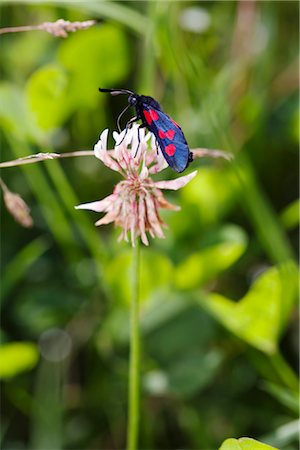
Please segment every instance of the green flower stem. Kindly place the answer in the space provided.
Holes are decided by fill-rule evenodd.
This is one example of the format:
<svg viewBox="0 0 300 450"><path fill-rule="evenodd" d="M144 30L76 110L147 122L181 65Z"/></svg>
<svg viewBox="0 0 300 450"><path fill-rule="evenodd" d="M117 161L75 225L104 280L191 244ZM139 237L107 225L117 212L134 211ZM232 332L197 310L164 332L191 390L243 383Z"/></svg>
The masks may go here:
<svg viewBox="0 0 300 450"><path fill-rule="evenodd" d="M139 331L139 281L140 259L140 243L139 238L137 238L133 250L133 254L132 293L130 311L131 311L130 326L130 356L129 379L128 406L128 417L127 440L127 450L137 450L139 423L139 400L140 378L140 354Z"/></svg>

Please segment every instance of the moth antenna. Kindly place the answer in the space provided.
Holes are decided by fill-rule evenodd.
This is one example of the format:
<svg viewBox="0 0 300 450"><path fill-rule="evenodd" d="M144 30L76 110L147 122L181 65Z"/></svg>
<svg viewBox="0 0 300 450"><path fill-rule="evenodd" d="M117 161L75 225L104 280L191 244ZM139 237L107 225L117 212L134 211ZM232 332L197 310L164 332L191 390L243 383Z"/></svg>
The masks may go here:
<svg viewBox="0 0 300 450"><path fill-rule="evenodd" d="M123 111L122 110L117 119L117 125L119 132L121 132L120 121L121 118L125 112L129 109L131 105L127 105Z"/></svg>
<svg viewBox="0 0 300 450"><path fill-rule="evenodd" d="M99 88L99 91L102 92L107 92L112 94L110 95L115 95L126 94L130 95L134 93L133 92L129 90L123 89L115 89Z"/></svg>

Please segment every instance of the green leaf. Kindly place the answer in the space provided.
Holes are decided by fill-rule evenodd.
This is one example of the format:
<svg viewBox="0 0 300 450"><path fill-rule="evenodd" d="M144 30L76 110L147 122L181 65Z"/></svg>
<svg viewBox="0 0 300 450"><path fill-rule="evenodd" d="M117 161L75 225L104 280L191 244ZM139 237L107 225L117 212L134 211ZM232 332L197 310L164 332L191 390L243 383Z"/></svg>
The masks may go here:
<svg viewBox="0 0 300 450"><path fill-rule="evenodd" d="M226 439L221 446L219 450L273 450L278 450L273 447L250 438L243 438L237 439L229 438L231 439Z"/></svg>
<svg viewBox="0 0 300 450"><path fill-rule="evenodd" d="M282 224L283 224L285 228L289 230L294 228L298 226L299 224L299 220L300 200L298 199L288 205L282 212L280 216Z"/></svg>
<svg viewBox="0 0 300 450"><path fill-rule="evenodd" d="M266 271L256 279L249 291L239 302L235 302L223 296L216 293L209 294L205 297L201 298L200 302L227 328L237 336L256 348L264 352L271 354L276 352L278 340L281 332L288 319L292 307L296 299L297 290L298 272L296 264L291 261L278 267L274 267Z"/></svg>
<svg viewBox="0 0 300 450"><path fill-rule="evenodd" d="M8 294L13 287L23 278L27 271L42 254L48 249L49 245L45 238L40 237L35 240L31 242L19 251L14 258L8 265L3 273L2 278L2 286L1 284L2 291L1 300L0 302L2 306Z"/></svg>
<svg viewBox="0 0 300 450"><path fill-rule="evenodd" d="M206 387L213 379L223 360L223 358L220 352L216 350L205 351L202 349L197 351L187 353L182 356L170 366L168 375L169 387L170 393L185 397L193 395L202 388Z"/></svg>
<svg viewBox="0 0 300 450"><path fill-rule="evenodd" d="M91 107L98 104L100 96L98 92L98 87L105 86L113 86L120 82L125 78L129 70L130 56L127 46L126 37L120 28L108 24L93 28L87 30L83 33L77 33L70 36L60 46L58 53L58 57L60 62L67 71L70 77L70 96L71 100L76 107L85 105Z"/></svg>
<svg viewBox="0 0 300 450"><path fill-rule="evenodd" d="M209 347L210 343L215 336L216 324L208 314L195 306L193 301L188 295L182 294L177 298L175 294L170 293L167 300L163 299L157 299L156 305L152 305L150 326L147 320L148 310L143 316L142 327L146 352L156 364L157 368L164 373L166 384L165 389L170 394L182 397L189 397L205 387L212 382L223 361L223 354L217 349ZM170 314L166 315L166 305L168 305ZM156 311L156 324L153 315ZM159 315L165 315L162 319Z"/></svg>
<svg viewBox="0 0 300 450"><path fill-rule="evenodd" d="M290 421L279 426L271 432L261 437L261 439L268 441L270 444L278 446L279 449L296 449L293 445L294 442L298 442L299 438L299 429L300 423L299 419L295 419L297 420ZM299 407L297 412L298 414Z"/></svg>
<svg viewBox="0 0 300 450"><path fill-rule="evenodd" d="M266 391L268 392L276 398L280 403L288 408L293 412L298 415L299 409L299 391L295 391L271 382L265 382L264 386Z"/></svg>
<svg viewBox="0 0 300 450"><path fill-rule="evenodd" d="M217 243L197 252L192 253L186 260L176 267L175 278L176 287L179 289L192 289L200 286L215 278L217 275L227 269L238 260L245 250L247 245L247 237L241 228L233 225L228 225L219 230L217 237Z"/></svg>
<svg viewBox="0 0 300 450"><path fill-rule="evenodd" d="M14 342L10 343L4 344L0 346L0 378L9 378L17 375L25 371L31 370L37 364L39 356L39 352L36 344L28 342Z"/></svg>
<svg viewBox="0 0 300 450"><path fill-rule="evenodd" d="M231 168L201 167L198 171L196 182L188 184L185 189L180 192L181 198L197 212L198 219L202 225L210 225L218 222L230 209L235 202L240 189L238 182Z"/></svg>
<svg viewBox="0 0 300 450"><path fill-rule="evenodd" d="M170 282L173 270L170 260L162 254L148 249L145 251L142 250L140 281L142 287L140 295L141 295L141 301L145 301L154 291L160 290L167 286ZM132 259L132 251L126 251L118 255L105 267L105 277L110 286L115 297L119 301L124 304L129 305L131 293L131 281Z"/></svg>
<svg viewBox="0 0 300 450"><path fill-rule="evenodd" d="M3 130L19 138L38 140L41 136L40 132L36 126L32 122L32 118L28 108L24 94L24 92L12 83L5 82L0 84L0 125Z"/></svg>
<svg viewBox="0 0 300 450"><path fill-rule="evenodd" d="M48 131L61 125L69 113L67 91L68 79L64 70L58 66L53 64L49 64L34 72L27 82L26 89L27 101L35 119L37 125L43 130Z"/></svg>

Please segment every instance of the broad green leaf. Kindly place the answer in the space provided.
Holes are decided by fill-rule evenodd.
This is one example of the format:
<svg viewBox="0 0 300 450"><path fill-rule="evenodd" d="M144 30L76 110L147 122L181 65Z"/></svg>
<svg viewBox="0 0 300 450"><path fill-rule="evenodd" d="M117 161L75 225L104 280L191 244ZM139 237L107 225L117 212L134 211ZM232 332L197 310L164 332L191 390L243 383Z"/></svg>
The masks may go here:
<svg viewBox="0 0 300 450"><path fill-rule="evenodd" d="M164 299L157 299L156 305L152 305L152 311L146 311L141 324L141 328L144 333L144 345L147 353L156 364L157 368L164 373L166 384L166 390L170 394L182 397L189 397L207 386L214 378L223 360L221 352L214 348L210 348L209 344L215 335L216 324L208 314L197 307L188 295L181 294L177 299L176 294L170 295L168 301ZM152 315L151 326L147 322L148 315ZM170 308L167 316L166 306ZM179 301L183 302L179 309ZM164 317L160 318L160 311ZM157 314L153 318L153 313ZM156 323L153 322L156 317Z"/></svg>
<svg viewBox="0 0 300 450"><path fill-rule="evenodd" d="M150 296L152 292L162 289L170 283L173 269L172 265L169 259L162 254L147 249L147 251L142 251L141 263L140 282L142 288L140 293L142 302ZM113 292L117 300L124 304L129 304L131 295L131 282L132 260L132 251L126 251L118 255L108 264L106 265L105 272L105 277Z"/></svg>
<svg viewBox="0 0 300 450"><path fill-rule="evenodd" d="M207 167L203 167L198 169L198 173L195 182L188 184L180 193L186 204L191 206L197 214L197 217L201 224L206 225L217 223L230 209L236 200L238 194L239 188L238 182L232 170L227 168Z"/></svg>
<svg viewBox="0 0 300 450"><path fill-rule="evenodd" d="M52 52L51 48L53 45L53 38L50 34L43 32L33 32L31 33L20 33L14 36L14 39L2 39L1 51L2 61L6 60L6 73L10 72L17 74L14 78L23 84L23 80L27 79L30 74L45 61L45 55L50 55ZM46 19L51 20L50 15L48 15ZM20 57L20 55L26 55L26 57Z"/></svg>
<svg viewBox="0 0 300 450"><path fill-rule="evenodd" d="M201 350L186 353L176 360L175 360L169 369L168 374L169 391L174 394L184 397L187 397L192 395L202 388L206 387L213 379L223 360L223 358L220 352L216 350L211 350L204 352L202 348Z"/></svg>
<svg viewBox="0 0 300 450"><path fill-rule="evenodd" d="M220 230L217 237L218 239L216 243L200 251L192 253L188 258L176 267L175 278L175 282L178 289L192 289L200 286L216 277L220 273L227 269L238 260L245 250L247 245L247 237L241 228L233 225L227 225Z"/></svg>
<svg viewBox="0 0 300 450"><path fill-rule="evenodd" d="M147 373L144 378L144 384L148 392L154 395L175 395L183 398L189 397L201 389L205 388L213 379L223 359L220 353L215 350L212 350L206 353L202 351L188 353L174 362L169 369L159 370L152 370Z"/></svg>
<svg viewBox="0 0 300 450"><path fill-rule="evenodd" d="M244 437L246 438L235 439L231 438L224 441L219 450L278 450L275 448L263 443L253 439Z"/></svg>
<svg viewBox="0 0 300 450"><path fill-rule="evenodd" d="M293 449L297 448L293 446L294 442L299 442L299 432L300 420L296 419L283 424L274 429L269 433L261 437L261 439L268 442L273 445L275 445L280 449ZM300 412L299 411L299 406L296 413Z"/></svg>
<svg viewBox="0 0 300 450"><path fill-rule="evenodd" d="M36 344L28 342L15 342L11 343L7 343L0 346L0 378L9 378L17 375L22 372L30 370L36 365L38 361L39 355L38 349Z"/></svg>
<svg viewBox="0 0 300 450"><path fill-rule="evenodd" d="M0 83L0 127L7 132L21 138L29 139L33 138L37 140L41 135L37 127L34 126L31 115L27 106L25 97L23 91L13 84L6 82Z"/></svg>
<svg viewBox="0 0 300 450"><path fill-rule="evenodd" d="M162 364L170 365L186 357L187 349L196 355L199 350L202 355L207 354L210 342L214 339L216 328L216 324L209 314L195 306L187 295L181 294L182 300L182 304L179 309L179 301L175 294L169 296L169 301L164 301L162 297L160 303L165 303L159 306L159 300L152 307L154 310L155 306L157 311L156 318L157 321L155 325L153 318L151 328L145 319L142 322L142 329L146 331L147 339L146 345L149 354ZM159 314L160 308L165 317L160 321ZM175 313L172 316L171 309L174 304ZM146 316L152 312L146 311L144 315ZM169 310L166 311L165 305L169 305ZM165 312L169 312L168 316Z"/></svg>
<svg viewBox="0 0 300 450"><path fill-rule="evenodd" d="M300 204L300 200L298 199L288 205L282 212L280 216L282 222L285 228L289 230L294 228L299 225L299 218Z"/></svg>
<svg viewBox="0 0 300 450"><path fill-rule="evenodd" d="M190 299L180 293L172 292L168 292L167 296L163 297L163 291L152 298L147 308L143 313L141 320L141 326L143 333L148 334L161 327L162 329L169 322L173 320L177 316L183 314L189 308L191 303Z"/></svg>
<svg viewBox="0 0 300 450"><path fill-rule="evenodd" d="M98 87L105 86L112 86L118 84L128 75L130 56L127 46L126 37L121 29L109 24L105 24L98 27L91 28L82 33L77 33L72 35L59 46L58 57L60 62L69 74L70 80L70 94L71 100L76 107L85 105L89 107L95 106L99 101L100 95L98 92Z"/></svg>
<svg viewBox="0 0 300 450"><path fill-rule="evenodd" d="M67 88L68 82L67 76L63 68L53 64L49 64L34 72L29 79L26 86L26 92L28 104L39 128L48 131L61 125L69 113Z"/></svg>
<svg viewBox="0 0 300 450"><path fill-rule="evenodd" d="M278 340L281 332L289 316L292 307L296 299L297 289L298 271L295 263L290 261L277 267L273 267L265 272L257 278L248 292L239 302L235 302L223 296L216 293L209 294L200 301L222 324L237 336L261 351L272 354L276 352Z"/></svg>

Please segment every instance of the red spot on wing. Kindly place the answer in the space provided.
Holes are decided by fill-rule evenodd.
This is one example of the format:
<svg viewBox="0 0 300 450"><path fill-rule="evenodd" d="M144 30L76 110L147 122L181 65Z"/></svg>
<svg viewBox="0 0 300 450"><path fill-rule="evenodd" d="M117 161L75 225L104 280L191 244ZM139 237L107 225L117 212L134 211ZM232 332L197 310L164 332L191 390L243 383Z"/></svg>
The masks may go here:
<svg viewBox="0 0 300 450"><path fill-rule="evenodd" d="M168 156L173 156L175 154L176 150L176 149L175 145L171 144L167 145L164 149L165 153L166 152Z"/></svg>
<svg viewBox="0 0 300 450"><path fill-rule="evenodd" d="M160 131L159 129L158 134L161 139L163 139L167 136L166 135L161 129Z"/></svg>
<svg viewBox="0 0 300 450"><path fill-rule="evenodd" d="M150 114L147 110L145 110L143 111L144 115L144 116L148 124L151 125L152 122L152 118Z"/></svg>
<svg viewBox="0 0 300 450"><path fill-rule="evenodd" d="M169 130L165 133L169 140L173 140L175 133L175 131L171 129Z"/></svg>
<svg viewBox="0 0 300 450"><path fill-rule="evenodd" d="M157 121L159 118L158 113L154 110L151 109L149 112L151 117L153 121Z"/></svg>

